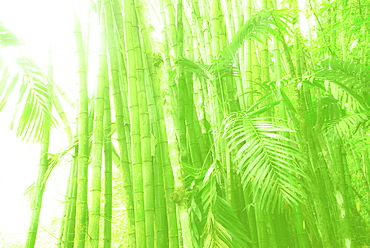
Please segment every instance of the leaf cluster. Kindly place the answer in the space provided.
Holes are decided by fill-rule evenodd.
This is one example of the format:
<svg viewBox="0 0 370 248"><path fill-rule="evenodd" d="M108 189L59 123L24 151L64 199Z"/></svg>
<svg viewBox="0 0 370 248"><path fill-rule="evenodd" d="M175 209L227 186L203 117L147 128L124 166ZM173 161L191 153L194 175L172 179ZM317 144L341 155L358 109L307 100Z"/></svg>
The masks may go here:
<svg viewBox="0 0 370 248"><path fill-rule="evenodd" d="M41 141L50 128L55 124L55 120L51 116L51 102L50 81L37 65L26 55L22 55L14 60L19 69L15 70L1 56L0 61L0 72L2 72L0 79L0 111L2 110L11 97L15 90L19 89L17 104L17 108L11 125L17 129L17 135L24 140L31 141ZM6 46L19 46L21 43L16 35L0 24L0 50ZM23 47L15 47L20 50Z"/></svg>
<svg viewBox="0 0 370 248"><path fill-rule="evenodd" d="M236 214L234 209L229 202L224 199L221 188L223 171L220 165L214 163L206 170L199 169L193 171L192 177L198 179L194 181L197 186L192 188L194 189L190 203L191 215L194 223L199 223L198 225L194 225L194 239L200 236L200 240L195 240L199 247L205 247L209 248L218 247L250 247L250 239L247 231Z"/></svg>
<svg viewBox="0 0 370 248"><path fill-rule="evenodd" d="M193 73L202 79L209 79L213 81L218 81L222 78L227 77L239 77L239 69L233 65L233 61L237 58L235 56L240 47L244 44L245 40L254 40L262 43L262 37L266 37L269 35L275 36L281 39L281 33L287 33L290 29L289 25L292 21L292 17L284 10L275 10L265 11L263 10L247 21L233 38L231 42L217 56L210 65L199 63L197 63L186 58L177 59L177 64L182 66L187 70L185 71Z"/></svg>
<svg viewBox="0 0 370 248"><path fill-rule="evenodd" d="M301 202L306 198L305 187L308 178L299 165L305 163L305 159L300 151L296 142L285 135L294 132L281 124L281 120L274 118L260 118L251 116L246 113L235 113L227 118L224 122L224 137L228 142L228 146L230 150L236 153L235 160L241 179L242 184L245 189L251 185L254 193L254 200L260 202L262 208L273 211L275 209L282 210L284 204L295 205Z"/></svg>

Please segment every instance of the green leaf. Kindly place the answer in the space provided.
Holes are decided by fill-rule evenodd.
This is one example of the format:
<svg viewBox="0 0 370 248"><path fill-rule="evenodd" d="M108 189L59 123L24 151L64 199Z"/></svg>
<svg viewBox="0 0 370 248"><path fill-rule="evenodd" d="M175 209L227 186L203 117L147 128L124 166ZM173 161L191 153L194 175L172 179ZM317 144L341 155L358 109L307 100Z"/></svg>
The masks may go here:
<svg viewBox="0 0 370 248"><path fill-rule="evenodd" d="M334 119L324 124L323 129L327 136L331 136L334 133L340 137L342 138L347 137L352 137L356 130L359 125L364 124L368 119L369 121L369 116L365 113L358 113L356 114L355 114Z"/></svg>
<svg viewBox="0 0 370 248"><path fill-rule="evenodd" d="M0 22L0 49L1 47L16 46L21 45L21 43L20 41L14 33L9 30Z"/></svg>
<svg viewBox="0 0 370 248"><path fill-rule="evenodd" d="M14 73L10 71L9 65L5 64L1 59L0 62L0 72L2 75L0 79L0 111L2 111L2 110L5 105L18 82L19 78L19 73L17 72Z"/></svg>
<svg viewBox="0 0 370 248"><path fill-rule="evenodd" d="M50 94L47 87L50 82L48 80L36 65L28 58L23 58L18 60L18 62L22 69L23 74L23 78L18 99L18 105L17 109L21 110L15 114L12 126L16 126L18 136L27 141L41 141L47 131L55 124L55 120L51 118L51 109L48 108L47 102L51 101Z"/></svg>
<svg viewBox="0 0 370 248"><path fill-rule="evenodd" d="M269 119L254 118L246 113L237 113L228 117L224 122L224 136L228 141L228 148L236 152L235 160L241 175L243 188L247 188L250 184L254 192L254 196L256 201L260 202L261 206L272 211L276 208L281 209L285 203L291 205L299 203L306 197L305 190L305 183L306 175L299 166L299 162L305 162L304 157L299 150L295 141L283 136L283 133L289 133L294 132L278 122L282 122L272 118Z"/></svg>
<svg viewBox="0 0 370 248"><path fill-rule="evenodd" d="M229 61L233 60L233 57L246 39L261 41L261 38L268 35L277 35L277 29L284 33L289 28L288 23L290 24L292 17L282 10L276 11L277 10L265 11L261 11L255 16L251 18L242 26L238 32L233 38L231 43L226 47L221 55L225 60Z"/></svg>
<svg viewBox="0 0 370 248"><path fill-rule="evenodd" d="M217 176L220 172L216 166L215 168L216 162L214 164L207 173L208 177L205 178L200 192L201 196L201 205L203 208L203 221L204 225L201 226L201 237L202 243L201 247L206 247L210 248L217 247L250 247L250 240L248 237L248 233L237 216L235 211L229 203L218 194L217 186L219 182L216 181Z"/></svg>
<svg viewBox="0 0 370 248"><path fill-rule="evenodd" d="M316 70L315 76L319 80L315 80L315 84L321 87L324 86L327 92L328 92L341 103L341 107L354 112L361 112L369 109L369 104L368 93L369 87L368 83L370 79L370 67L348 61L344 61L333 58L323 61Z"/></svg>

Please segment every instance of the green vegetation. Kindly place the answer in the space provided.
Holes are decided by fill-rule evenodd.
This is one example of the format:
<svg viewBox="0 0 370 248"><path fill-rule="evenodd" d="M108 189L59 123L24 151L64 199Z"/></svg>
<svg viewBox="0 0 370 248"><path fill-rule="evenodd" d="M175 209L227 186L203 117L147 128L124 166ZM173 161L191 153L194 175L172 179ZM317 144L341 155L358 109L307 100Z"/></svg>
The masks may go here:
<svg viewBox="0 0 370 248"><path fill-rule="evenodd" d="M370 137L369 125L370 121L370 3L365 1L298 2L294 0L280 2L263 0L260 4L249 0L163 0L151 1L129 0L98 0L90 2L89 11L98 21L97 26L81 25L79 13L73 10L74 31L78 64L78 95L73 119L67 118L61 99L64 95L53 81L53 66L51 62L46 74L23 52L13 63L3 52L0 57L0 112L12 95L19 98L13 121L18 136L26 141L40 142L41 148L38 178L32 189L32 214L25 248L39 247L37 236L45 188L52 184L48 179L64 156L71 154L71 159L63 213L53 233L57 247L203 248L246 247L256 248L321 247L370 247ZM57 155L48 153L54 126L63 125L69 146ZM22 45L15 34L0 24L0 51L9 48L21 51ZM99 54L89 54L91 29L99 29ZM90 78L91 61L99 64L95 81Z"/></svg>

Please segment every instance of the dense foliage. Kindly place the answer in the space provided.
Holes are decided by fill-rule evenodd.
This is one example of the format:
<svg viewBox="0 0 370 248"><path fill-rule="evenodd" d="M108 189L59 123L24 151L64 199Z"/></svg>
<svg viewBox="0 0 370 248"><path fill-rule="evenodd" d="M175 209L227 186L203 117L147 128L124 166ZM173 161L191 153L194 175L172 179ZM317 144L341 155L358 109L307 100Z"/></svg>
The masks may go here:
<svg viewBox="0 0 370 248"><path fill-rule="evenodd" d="M260 4L249 0L175 0L142 1L138 0L100 0L91 3L89 10L98 22L97 26L80 24L80 16L74 11L74 28L79 83L75 111L76 125L66 115L61 93L53 82L53 65L45 73L22 52L17 61L18 67L8 61L5 53L0 56L0 110L18 88L18 106L15 112L14 122L20 138L41 142L39 174L33 190L32 214L26 247L35 247L44 191L48 184L47 179L63 156L72 154L64 211L55 240L57 247L210 247L334 247L364 247L370 245L370 193L369 127L370 33L370 4L365 1L298 2L293 0L281 2L263 0ZM49 155L50 131L57 125L63 125L71 145L59 154ZM9 47L21 49L21 43L11 31L0 24L0 43L2 51ZM89 31L92 27L100 30L100 50L98 55L89 55ZM99 61L96 85L89 82L90 61ZM113 171L120 171L119 178Z"/></svg>

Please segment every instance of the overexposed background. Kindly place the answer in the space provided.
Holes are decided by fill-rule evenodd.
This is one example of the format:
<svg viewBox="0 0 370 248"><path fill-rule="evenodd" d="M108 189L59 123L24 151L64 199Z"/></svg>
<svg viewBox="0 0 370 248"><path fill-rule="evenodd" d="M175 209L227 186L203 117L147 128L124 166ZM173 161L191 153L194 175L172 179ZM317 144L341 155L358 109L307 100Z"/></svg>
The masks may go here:
<svg viewBox="0 0 370 248"><path fill-rule="evenodd" d="M26 54L38 64L42 69L46 70L49 46L52 45L53 55L54 81L74 100L77 94L76 85L76 62L71 5L69 1L47 0L14 0L10 1L0 0L0 20L9 30L13 32L24 42ZM36 179L38 170L39 145L34 143L25 143L16 138L16 133L9 128L13 110L16 109L13 102L0 113L0 197L1 201L0 208L0 248L7 248L24 247L30 218L30 194L24 194ZM43 241L37 247L52 247L48 240L56 240L52 236L58 226L58 221L62 216L64 195L68 172L68 157L57 166L51 176L44 196L43 209L41 215L39 233ZM69 147L61 127L53 131L51 153L55 153ZM82 4L86 4L86 1L78 1ZM69 114L73 116L75 112Z"/></svg>

